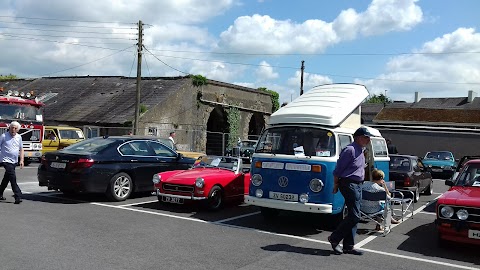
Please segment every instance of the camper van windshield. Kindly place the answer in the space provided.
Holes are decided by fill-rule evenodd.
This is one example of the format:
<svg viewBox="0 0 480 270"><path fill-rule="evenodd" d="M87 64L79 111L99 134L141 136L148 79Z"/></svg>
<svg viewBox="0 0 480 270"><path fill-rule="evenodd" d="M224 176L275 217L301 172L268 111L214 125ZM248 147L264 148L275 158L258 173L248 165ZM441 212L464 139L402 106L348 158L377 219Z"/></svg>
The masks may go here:
<svg viewBox="0 0 480 270"><path fill-rule="evenodd" d="M283 154L299 156L313 156L330 157L335 156L335 136L331 131L322 129L307 127L274 127L265 131L262 135L257 144L256 152L261 153L266 153Z"/></svg>

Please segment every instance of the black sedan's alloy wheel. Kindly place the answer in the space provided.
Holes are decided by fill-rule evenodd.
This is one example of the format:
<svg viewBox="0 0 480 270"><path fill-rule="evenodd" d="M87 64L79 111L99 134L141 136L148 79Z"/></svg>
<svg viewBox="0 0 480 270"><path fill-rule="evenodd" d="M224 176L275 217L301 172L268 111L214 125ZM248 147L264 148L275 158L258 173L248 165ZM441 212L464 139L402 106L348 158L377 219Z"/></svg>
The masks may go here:
<svg viewBox="0 0 480 270"><path fill-rule="evenodd" d="M131 194L133 190L133 183L131 178L128 174L124 173L119 173L115 175L114 175L110 181L110 184L106 194L108 198L114 201L123 201L127 199Z"/></svg>

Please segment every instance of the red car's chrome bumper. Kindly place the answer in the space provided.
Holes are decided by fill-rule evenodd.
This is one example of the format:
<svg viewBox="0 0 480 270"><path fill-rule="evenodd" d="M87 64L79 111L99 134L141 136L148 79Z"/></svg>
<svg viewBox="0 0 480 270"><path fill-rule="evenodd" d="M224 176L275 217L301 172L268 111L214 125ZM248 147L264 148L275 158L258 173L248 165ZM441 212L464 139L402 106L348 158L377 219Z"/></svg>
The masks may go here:
<svg viewBox="0 0 480 270"><path fill-rule="evenodd" d="M202 197L194 196L194 194L190 195L192 196L181 195L169 194L165 193L161 193L159 189L156 189L155 195L158 196L170 197L183 199L190 200L204 200L209 198L207 197Z"/></svg>

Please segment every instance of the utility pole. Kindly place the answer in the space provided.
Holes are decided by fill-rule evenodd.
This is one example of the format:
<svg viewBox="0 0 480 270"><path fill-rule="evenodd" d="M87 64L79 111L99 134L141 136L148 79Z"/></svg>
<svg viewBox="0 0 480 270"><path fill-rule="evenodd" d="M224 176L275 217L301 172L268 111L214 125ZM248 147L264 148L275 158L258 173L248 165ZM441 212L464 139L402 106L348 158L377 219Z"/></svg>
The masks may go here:
<svg viewBox="0 0 480 270"><path fill-rule="evenodd" d="M140 95L141 73L142 56L143 44L142 45L143 38L143 24L141 20L139 20L138 25L139 32L138 33L138 41L137 46L138 46L137 50L138 54L137 59L138 59L137 64L137 69L136 90L135 110L134 127L133 134L136 135L138 134L138 124L140 112Z"/></svg>
<svg viewBox="0 0 480 270"><path fill-rule="evenodd" d="M304 62L306 61L302 60L301 63L301 80L300 84L301 82L300 89L300 96L303 95L303 80L304 70L305 66L304 68Z"/></svg>

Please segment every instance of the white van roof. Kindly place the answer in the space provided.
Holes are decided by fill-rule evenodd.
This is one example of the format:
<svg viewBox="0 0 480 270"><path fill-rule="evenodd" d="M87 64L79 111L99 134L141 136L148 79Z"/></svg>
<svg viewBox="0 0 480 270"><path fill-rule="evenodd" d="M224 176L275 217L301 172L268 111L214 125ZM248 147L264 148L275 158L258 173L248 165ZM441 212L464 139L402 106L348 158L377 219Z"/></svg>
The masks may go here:
<svg viewBox="0 0 480 270"><path fill-rule="evenodd" d="M325 126L336 127L348 122L348 125L343 125L346 127L355 128L360 127L361 122L359 105L370 95L367 89L364 85L356 84L329 84L315 87L272 114L269 121L270 125L293 123L315 124Z"/></svg>

